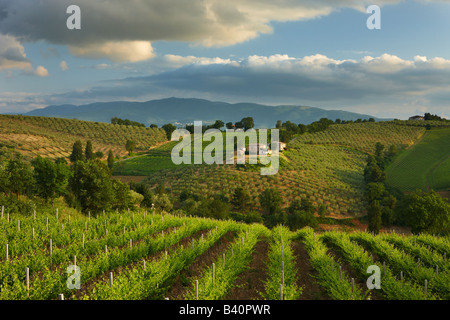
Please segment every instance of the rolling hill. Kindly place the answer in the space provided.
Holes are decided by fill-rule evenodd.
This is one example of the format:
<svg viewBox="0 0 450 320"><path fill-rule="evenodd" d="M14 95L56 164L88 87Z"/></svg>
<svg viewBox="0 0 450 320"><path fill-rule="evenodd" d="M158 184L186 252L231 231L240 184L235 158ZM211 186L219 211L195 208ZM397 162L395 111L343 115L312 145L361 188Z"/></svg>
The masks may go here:
<svg viewBox="0 0 450 320"><path fill-rule="evenodd" d="M285 121L289 120L295 123L309 124L322 118L347 120L368 119L373 116L337 110L326 110L314 107L285 105L272 106L250 103L239 103L233 104L222 102L216 102L200 99L191 99L170 98L143 102L118 102L96 103L78 106L70 105L50 106L46 108L34 110L25 114L29 116L36 116L57 117L109 123L112 117L117 117L143 123L147 125L156 124L160 126L169 123L183 126L194 121L202 121L207 124L219 119L225 122L236 122L245 117L254 117L256 128L269 128L274 127L277 120Z"/></svg>
<svg viewBox="0 0 450 320"><path fill-rule="evenodd" d="M420 142L400 155L395 160L387 169L387 183L404 191L414 191L419 188L425 190L432 189L442 191L450 191L450 128L437 128L426 132Z"/></svg>
<svg viewBox="0 0 450 320"><path fill-rule="evenodd" d="M251 196L250 203L255 210L259 210L258 195L267 187L279 189L283 199L283 206L287 206L294 200L307 197L317 206L324 205L327 216L337 217L362 216L365 212L364 192L365 188L363 172L368 154L374 152L376 143L380 142L388 146L395 145L403 149L416 143L424 133L425 128L420 126L409 126L394 122L334 124L324 132L308 133L294 138L288 145L288 150L283 152L280 171L275 176L261 176L259 170L231 165L174 165L171 160L169 144L152 150L144 156L116 163L114 174L118 176L147 176L145 181L152 187L163 185L176 198L184 189L196 195L210 196L219 193L228 197L232 195L236 186L240 186L249 192Z"/></svg>
<svg viewBox="0 0 450 320"><path fill-rule="evenodd" d="M127 139L136 141L136 150L144 151L165 141L167 136L162 129L144 128L68 119L44 117L38 117L11 115L0 115L0 146L8 146L13 147L27 159L31 159L39 155L53 159L61 157L67 158L72 151L73 144L76 140L80 140L85 144L87 140L92 140L94 151L103 151L105 158L111 149L115 156L125 156L127 153L125 146Z"/></svg>

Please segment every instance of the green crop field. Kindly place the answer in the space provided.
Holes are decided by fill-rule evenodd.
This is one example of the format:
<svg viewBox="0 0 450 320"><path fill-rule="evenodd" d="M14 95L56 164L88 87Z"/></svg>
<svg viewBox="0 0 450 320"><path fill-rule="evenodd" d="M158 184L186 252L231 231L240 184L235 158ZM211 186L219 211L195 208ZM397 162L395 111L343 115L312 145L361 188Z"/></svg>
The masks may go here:
<svg viewBox="0 0 450 320"><path fill-rule="evenodd" d="M146 154L142 156L132 157L115 163L114 170L114 174L120 176L146 176L154 173L160 170L165 169L172 169L178 167L173 162L171 158L171 151L173 147L178 143L176 142L168 142L168 143L160 147L150 150Z"/></svg>
<svg viewBox="0 0 450 320"><path fill-rule="evenodd" d="M309 227L293 230L279 224L270 229L262 224L189 216L182 210L151 209L137 206L121 209L82 213L59 198L52 204L35 206L26 209L0 204L0 300L54 300L62 297L66 300L236 300L450 300L450 278L448 256L450 249L448 236L420 234L412 236L381 232L379 236L359 230L326 230L320 233ZM448 165L448 137L450 129L434 129L425 133L425 128L392 123L333 125L329 131L302 135L292 140L281 156L281 166L277 175L262 177L257 167L238 165L173 165L170 153L177 142L169 142L147 151L145 155L129 158L116 163L116 174L148 174L146 182L149 186L164 185L167 192L175 197L185 190L204 196L219 194L230 196L237 187L242 187L251 195L250 204L258 210L258 195L267 188L277 188L282 195L284 207L294 200L309 198L314 205L325 205L327 216L350 218L365 214L363 173L367 157L374 149L377 142L402 148L420 143L400 154L396 161L433 154L438 161L428 160L429 175L435 183L443 183ZM57 120L32 119L17 117L3 117L2 134L11 138L14 134L48 139L52 144L36 144L31 151L45 153L48 147L67 139L68 145L73 137L95 138L107 146L122 145L124 137L110 137L109 125L71 121L62 123L73 126L68 130ZM113 130L143 139L141 145L148 147L158 142L159 133L143 130L141 135L132 129L115 126ZM368 266L381 269L381 289L374 290L367 287ZM34 145L10 141L17 144L20 152ZM22 127L10 128L19 121ZM76 271L69 275L68 267ZM95 133L103 127L102 134Z"/></svg>
<svg viewBox="0 0 450 320"><path fill-rule="evenodd" d="M264 189L271 187L277 188L281 193L286 207L295 199L308 198L316 205L325 205L328 216L359 216L365 213L363 172L367 155L374 152L376 143L381 142L387 147L394 145L401 149L412 145L419 140L425 131L425 127L408 125L408 123L382 122L378 123L356 123L340 125L333 125L327 130L323 132L305 134L293 139L288 145L288 150L281 154L279 173L274 176L261 176L259 170L235 165L173 165L169 154L174 145L172 142L161 147L153 149L144 156L120 162L115 166L114 175L122 176L126 175L147 176L146 182L153 187L161 183L176 198L184 189L196 194L208 196L218 193L230 197L238 185L247 190L252 196L251 203L256 211L259 207L257 197ZM203 148L210 143L203 141Z"/></svg>
<svg viewBox="0 0 450 320"><path fill-rule="evenodd" d="M156 173L158 171L164 169L173 169L185 166L184 164L178 165L174 165L171 155L172 149L179 143L175 141L171 141L157 148L151 150L140 156L127 159L116 163L114 169L114 175L119 176L145 176ZM194 142L196 138L192 134L191 143L191 163L194 164L195 149ZM210 138L208 139L203 136L202 143L202 153L209 144L215 139ZM224 156L224 163L225 161L226 141L226 137L225 133L222 133L222 145ZM236 133L236 136L244 135L246 133Z"/></svg>
<svg viewBox="0 0 450 320"><path fill-rule="evenodd" d="M421 189L425 190L429 188L436 190L448 190L450 187L450 128L436 128L430 131L427 131L422 139L418 144L399 155L387 169L387 183L404 191L413 191L417 189Z"/></svg>
<svg viewBox="0 0 450 320"><path fill-rule="evenodd" d="M84 143L89 140L93 142L94 151L102 151L106 157L111 149L115 155L124 156L128 153L125 148L126 141L129 139L135 141L137 151L145 151L156 145L163 143L166 139L166 133L161 129L156 129L116 125L104 123L84 121L69 119L10 115L0 115L0 144L12 146L27 159L32 159L38 155L53 159L63 157L67 158L72 151L73 144L76 140L80 140Z"/></svg>
<svg viewBox="0 0 450 320"><path fill-rule="evenodd" d="M6 207L0 221L0 300L54 300L63 295L64 300L295 300L331 300L422 300L449 299L449 265L446 257L450 252L448 238L428 235L404 236L393 234L381 234L377 236L363 232L348 233L336 231L317 233L309 227L294 231L280 225L270 230L261 224L250 224L170 214L165 212L129 211L106 212L92 217L68 212L63 208L58 212L39 212L30 215L12 214ZM381 269L381 288L376 291L367 287L367 267L375 265ZM417 267L418 258L422 266Z"/></svg>

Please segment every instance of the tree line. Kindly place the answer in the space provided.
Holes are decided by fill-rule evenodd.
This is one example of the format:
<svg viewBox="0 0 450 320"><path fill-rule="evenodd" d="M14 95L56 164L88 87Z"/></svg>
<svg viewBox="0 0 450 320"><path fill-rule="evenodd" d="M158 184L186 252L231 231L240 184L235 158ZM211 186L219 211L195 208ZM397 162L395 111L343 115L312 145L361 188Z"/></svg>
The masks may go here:
<svg viewBox="0 0 450 320"><path fill-rule="evenodd" d="M31 208L29 200L41 201L52 206L55 199L62 197L68 205L85 213L91 212L93 214L114 209L125 209L138 205L150 207L155 203L160 203L153 196L149 188L145 186L132 186L112 178L112 170L113 162L112 152L109 153L108 161L104 162L96 156L92 149L92 144L88 141L83 150L81 141L76 141L73 146L73 150L68 163L64 157L54 160L38 156L29 161L25 161L20 153L15 152L12 148L2 148L0 154L0 199L9 209L22 213L28 212Z"/></svg>
<svg viewBox="0 0 450 320"><path fill-rule="evenodd" d="M134 121L127 119L122 119L117 117L113 117L112 119L111 117L111 124L121 125L139 127L146 127L146 125L145 124Z"/></svg>
<svg viewBox="0 0 450 320"><path fill-rule="evenodd" d="M287 143L291 140L297 135L301 135L307 133L314 133L324 131L328 129L332 124L362 123L369 122L375 122L374 118L367 119L347 120L336 119L334 121L327 118L322 118L319 120L311 123L307 125L300 123L301 124L296 124L290 121L283 122L280 120L277 121L275 127L280 130L280 141Z"/></svg>
<svg viewBox="0 0 450 320"><path fill-rule="evenodd" d="M386 179L385 168L393 159L397 153L397 148L394 144L386 150L384 144L376 143L374 156L369 154L364 172L364 177L366 184L365 196L368 204L367 210L368 226L368 230L374 233L378 233L383 226L386 227L393 225L404 226L410 227L414 234L423 232L441 234L448 234L450 229L450 204L445 201L442 197L433 190L427 191L419 190L406 194L389 186L385 183Z"/></svg>
<svg viewBox="0 0 450 320"><path fill-rule="evenodd" d="M322 206L316 207L310 200L305 197L300 200L295 200L286 208L281 207L284 201L279 191L275 188L268 188L256 196L257 202L259 203L261 210L256 210L252 205L252 196L246 190L241 187L236 187L233 193L228 197L222 194L216 194L210 197L206 197L186 191L182 191L174 207L189 215L214 218L217 219L231 219L248 223L262 223L271 228L279 224L283 224L294 230L302 228L306 226L316 227L319 222L314 212L318 212L320 216L325 216L326 207Z"/></svg>

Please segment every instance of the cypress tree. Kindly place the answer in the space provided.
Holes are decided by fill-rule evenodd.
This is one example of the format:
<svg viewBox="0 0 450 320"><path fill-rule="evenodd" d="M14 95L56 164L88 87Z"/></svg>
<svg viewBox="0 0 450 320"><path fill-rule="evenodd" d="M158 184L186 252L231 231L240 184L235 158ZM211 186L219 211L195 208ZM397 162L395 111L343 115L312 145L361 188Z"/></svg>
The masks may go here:
<svg viewBox="0 0 450 320"><path fill-rule="evenodd" d="M108 166L110 170L112 170L114 165L114 156L112 150L110 150L108 154L107 163Z"/></svg>
<svg viewBox="0 0 450 320"><path fill-rule="evenodd" d="M74 143L72 153L70 156L70 160L73 164L74 163L77 161L83 161L84 157L82 147L82 142L79 140L78 140Z"/></svg>
<svg viewBox="0 0 450 320"><path fill-rule="evenodd" d="M92 142L89 139L86 144L85 155L85 159L87 160L91 160L95 158L95 156L93 150Z"/></svg>

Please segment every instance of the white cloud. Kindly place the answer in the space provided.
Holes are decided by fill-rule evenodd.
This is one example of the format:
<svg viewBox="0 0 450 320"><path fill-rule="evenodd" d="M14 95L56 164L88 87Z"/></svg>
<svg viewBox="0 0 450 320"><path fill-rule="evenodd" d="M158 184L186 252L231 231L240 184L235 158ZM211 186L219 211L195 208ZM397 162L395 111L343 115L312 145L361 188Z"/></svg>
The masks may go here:
<svg viewBox="0 0 450 320"><path fill-rule="evenodd" d="M48 106L47 99L38 93L22 92L0 92L0 109L4 112L10 113L17 112L17 113L30 111L34 109L41 108Z"/></svg>
<svg viewBox="0 0 450 320"><path fill-rule="evenodd" d="M31 67L24 70L24 74L32 76L43 77L47 77L49 76L49 72L48 71L45 67L41 66L39 66L35 69L34 69Z"/></svg>
<svg viewBox="0 0 450 320"><path fill-rule="evenodd" d="M41 66L38 66L35 71L34 74L40 77L45 77L49 76L49 72L48 71L45 67Z"/></svg>
<svg viewBox="0 0 450 320"><path fill-rule="evenodd" d="M74 99L81 97L86 100L99 98L113 100L117 97L143 100L151 98L152 91L171 96L174 92L184 96L221 97L226 100L269 101L298 101L314 105L318 103L337 104L344 106L369 103L374 100L388 104L389 100L416 101L421 97L425 102L431 95L438 96L446 93L450 94L450 61L442 58L414 58L414 60L405 60L386 53L378 57L365 57L358 60L338 60L319 54L297 58L281 54L270 56L250 56L244 60L167 55L163 59L181 67L177 69L145 77L138 77L108 82L80 93L71 93L61 98Z"/></svg>
<svg viewBox="0 0 450 320"><path fill-rule="evenodd" d="M375 58L367 56L362 59L363 65L369 72L376 73L395 73L405 69L412 68L417 60L411 61L404 60L394 55L384 54L379 57Z"/></svg>
<svg viewBox="0 0 450 320"><path fill-rule="evenodd" d="M155 56L151 43L147 41L127 41L123 42L111 42L96 44L91 44L83 46L69 46L70 51L73 55L86 58L92 58L96 59L107 58L114 62L138 62L147 60Z"/></svg>
<svg viewBox="0 0 450 320"><path fill-rule="evenodd" d="M386 54L375 57L367 56L357 60L348 59L340 60L318 54L302 57L294 57L282 54L268 56L250 56L244 59L230 59L203 57L168 55L156 58L155 63L166 64L180 67L148 76L105 81L89 88L44 97L48 104L82 104L100 101L116 101L121 100L142 101L171 96L186 97L193 97L234 102L250 101L268 104L290 104L309 105L331 109L340 109L370 114L381 117L405 117L425 108L430 112L444 115L448 114L448 101L450 97L450 60L438 57L433 58L417 56L409 60ZM100 68L110 68L114 66L104 64L96 66Z"/></svg>
<svg viewBox="0 0 450 320"><path fill-rule="evenodd" d="M63 72L67 71L69 69L68 65L66 61L62 61L60 64L60 67Z"/></svg>
<svg viewBox="0 0 450 320"><path fill-rule="evenodd" d="M186 65L193 64L201 65L220 64L229 64L233 62L229 59L223 59L218 57L210 58L206 57L184 56L174 55L170 54L166 54L164 57L165 60L170 63L170 65L174 68L179 68Z"/></svg>

